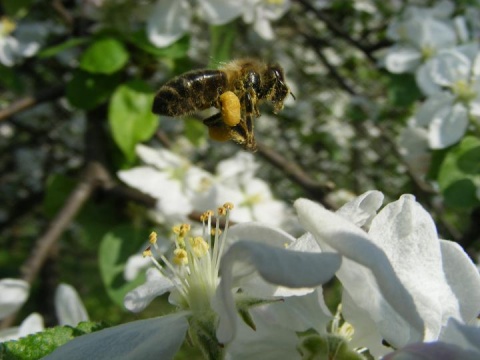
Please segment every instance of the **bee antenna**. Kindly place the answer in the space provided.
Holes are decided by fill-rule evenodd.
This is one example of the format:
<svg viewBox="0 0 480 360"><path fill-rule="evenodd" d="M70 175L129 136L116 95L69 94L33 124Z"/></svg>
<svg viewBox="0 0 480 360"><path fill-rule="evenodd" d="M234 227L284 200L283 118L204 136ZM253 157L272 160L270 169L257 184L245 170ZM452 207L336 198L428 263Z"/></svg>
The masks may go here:
<svg viewBox="0 0 480 360"><path fill-rule="evenodd" d="M296 98L294 94L290 91L290 94L295 101L296 99Z"/></svg>

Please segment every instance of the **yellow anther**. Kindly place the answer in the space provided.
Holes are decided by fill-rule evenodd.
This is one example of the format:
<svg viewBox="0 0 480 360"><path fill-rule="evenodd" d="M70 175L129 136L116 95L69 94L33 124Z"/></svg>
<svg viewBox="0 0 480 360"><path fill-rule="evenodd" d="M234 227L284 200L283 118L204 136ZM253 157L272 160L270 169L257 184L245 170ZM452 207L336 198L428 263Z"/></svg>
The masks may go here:
<svg viewBox="0 0 480 360"><path fill-rule="evenodd" d="M199 237L191 238L189 240L191 245L195 256L198 258L200 258L207 254L209 249L209 245L208 244L202 237L198 236Z"/></svg>
<svg viewBox="0 0 480 360"><path fill-rule="evenodd" d="M200 217L200 221L203 222L207 221L208 219L209 218L213 216L213 214L214 214L212 210L208 210L204 212Z"/></svg>
<svg viewBox="0 0 480 360"><path fill-rule="evenodd" d="M225 216L227 212L227 210L223 207L219 207L217 210L218 216Z"/></svg>
<svg viewBox="0 0 480 360"><path fill-rule="evenodd" d="M226 202L223 206L224 208L228 210L232 210L234 207L233 203L229 202Z"/></svg>
<svg viewBox="0 0 480 360"><path fill-rule="evenodd" d="M189 232L191 228L190 224L185 224L187 223L180 225L180 230L178 235L181 237L184 237Z"/></svg>
<svg viewBox="0 0 480 360"><path fill-rule="evenodd" d="M221 229L218 229L218 231L215 229L211 229L211 236L215 236L216 234L221 235L222 231Z"/></svg>
<svg viewBox="0 0 480 360"><path fill-rule="evenodd" d="M150 247L151 246L147 247L148 248L144 250L142 254L144 258L145 257L152 257L152 252L150 248Z"/></svg>
<svg viewBox="0 0 480 360"><path fill-rule="evenodd" d="M186 251L183 249L175 249L174 252L173 262L177 265L187 265L188 263L188 256L187 251Z"/></svg>
<svg viewBox="0 0 480 360"><path fill-rule="evenodd" d="M172 232L175 234L179 234L180 232L180 226L178 225L172 227Z"/></svg>
<svg viewBox="0 0 480 360"><path fill-rule="evenodd" d="M154 231L152 231L149 236L149 241L151 245L156 244L157 240L157 233Z"/></svg>

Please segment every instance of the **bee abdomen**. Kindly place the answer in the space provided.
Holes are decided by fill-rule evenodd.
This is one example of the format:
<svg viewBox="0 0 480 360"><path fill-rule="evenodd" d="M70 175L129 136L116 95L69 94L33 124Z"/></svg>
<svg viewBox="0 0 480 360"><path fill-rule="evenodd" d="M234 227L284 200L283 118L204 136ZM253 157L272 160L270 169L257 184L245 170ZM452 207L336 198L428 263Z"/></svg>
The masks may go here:
<svg viewBox="0 0 480 360"><path fill-rule="evenodd" d="M190 72L175 78L163 85L155 96L152 111L157 114L171 116L182 116L199 110L203 110L215 105L218 97L224 90L227 83L227 79L224 72L217 70L199 70Z"/></svg>

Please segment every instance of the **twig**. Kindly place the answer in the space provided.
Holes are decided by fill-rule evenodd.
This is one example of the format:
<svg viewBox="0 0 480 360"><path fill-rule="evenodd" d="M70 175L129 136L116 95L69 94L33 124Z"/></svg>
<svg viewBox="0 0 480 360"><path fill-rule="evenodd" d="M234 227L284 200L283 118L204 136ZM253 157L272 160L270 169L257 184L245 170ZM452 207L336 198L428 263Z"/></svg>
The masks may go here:
<svg viewBox="0 0 480 360"><path fill-rule="evenodd" d="M28 96L22 99L16 101L11 104L7 108L0 110L0 121L6 120L13 115L20 112L28 109L40 103L53 100L63 96L65 90L64 86L58 86L48 89L44 90L32 96Z"/></svg>
<svg viewBox="0 0 480 360"><path fill-rule="evenodd" d="M355 96L356 92L346 81L339 73L336 69L328 60L320 48L322 43L317 39L307 34L302 33L303 36L316 53L320 60L329 71L332 76L338 83L342 89L343 89L351 95Z"/></svg>
<svg viewBox="0 0 480 360"><path fill-rule="evenodd" d="M325 23L331 32L343 39L355 47L362 51L368 59L374 63L378 62L368 51L366 46L365 46L358 41L351 37L349 33L346 32L338 26L326 16L324 14L322 11L318 10L313 6L311 5L309 0L297 0L303 7L309 11L314 13L316 17Z"/></svg>
<svg viewBox="0 0 480 360"><path fill-rule="evenodd" d="M328 208L332 208L335 206L329 203L326 197L325 197L328 192L332 190L332 186L326 184L324 185L319 183L313 179L301 168L296 164L290 161L272 149L257 142L257 147L258 153L270 163L281 170L283 172L293 181L304 189L311 197L324 205Z"/></svg>

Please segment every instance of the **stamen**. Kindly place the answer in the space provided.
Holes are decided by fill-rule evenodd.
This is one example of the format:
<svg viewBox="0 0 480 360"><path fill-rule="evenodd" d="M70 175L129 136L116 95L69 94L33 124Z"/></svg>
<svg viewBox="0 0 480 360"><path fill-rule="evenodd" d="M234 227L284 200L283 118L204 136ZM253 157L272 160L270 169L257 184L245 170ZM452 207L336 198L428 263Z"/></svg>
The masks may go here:
<svg viewBox="0 0 480 360"><path fill-rule="evenodd" d="M188 263L188 255L186 250L182 249L175 249L174 251L174 255L173 260L174 264L179 265L187 265Z"/></svg>
<svg viewBox="0 0 480 360"><path fill-rule="evenodd" d="M144 250L142 254L144 258L145 257L152 257L152 252L150 246L148 247Z"/></svg>
<svg viewBox="0 0 480 360"><path fill-rule="evenodd" d="M202 237L198 236L190 239L190 243L192 247L194 253L197 258L200 258L204 256L208 253L209 247L208 243L202 238Z"/></svg>

